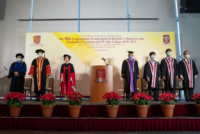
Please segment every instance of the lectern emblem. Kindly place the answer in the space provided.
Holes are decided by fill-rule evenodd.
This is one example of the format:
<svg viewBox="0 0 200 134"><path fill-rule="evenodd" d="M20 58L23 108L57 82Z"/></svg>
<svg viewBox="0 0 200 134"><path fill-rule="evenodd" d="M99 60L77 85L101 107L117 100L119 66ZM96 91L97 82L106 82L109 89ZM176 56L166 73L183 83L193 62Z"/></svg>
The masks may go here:
<svg viewBox="0 0 200 134"><path fill-rule="evenodd" d="M163 45L171 45L170 42L170 36L168 35L163 35Z"/></svg>
<svg viewBox="0 0 200 134"><path fill-rule="evenodd" d="M98 69L97 72L97 77L96 82L106 82L108 80L105 79L106 75L106 70L104 69Z"/></svg>

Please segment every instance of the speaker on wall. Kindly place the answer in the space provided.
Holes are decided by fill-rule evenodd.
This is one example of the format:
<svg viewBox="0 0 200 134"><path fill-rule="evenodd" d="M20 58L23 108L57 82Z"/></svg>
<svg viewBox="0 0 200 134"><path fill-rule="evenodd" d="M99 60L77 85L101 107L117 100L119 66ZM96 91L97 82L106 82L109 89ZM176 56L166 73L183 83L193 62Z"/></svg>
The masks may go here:
<svg viewBox="0 0 200 134"><path fill-rule="evenodd" d="M180 3L180 13L200 13L200 0L181 0Z"/></svg>
<svg viewBox="0 0 200 134"><path fill-rule="evenodd" d="M4 20L5 16L6 6L6 0L0 0L0 20Z"/></svg>

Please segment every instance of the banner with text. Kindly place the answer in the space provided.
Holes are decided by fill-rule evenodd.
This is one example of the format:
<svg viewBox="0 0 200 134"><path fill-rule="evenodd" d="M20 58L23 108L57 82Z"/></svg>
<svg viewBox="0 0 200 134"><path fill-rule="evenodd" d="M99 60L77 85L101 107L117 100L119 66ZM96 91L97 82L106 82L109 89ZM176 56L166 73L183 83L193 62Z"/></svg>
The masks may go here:
<svg viewBox="0 0 200 134"><path fill-rule="evenodd" d="M106 65L102 59L103 58L107 59L108 64L113 66L113 75L114 91L121 92L123 88L123 85L120 77L121 71L122 61L128 57L128 51L134 51L134 58L138 61L140 70L140 78L142 77L144 64L149 60L149 53L153 51L156 52L156 60L160 62L162 58L166 57L165 50L169 48L172 49L172 56L176 58L175 33L173 32L112 32L97 32L79 32L56 32L52 33L26 33L26 44L25 61L27 65L28 71L30 67L32 60L38 56L35 52L36 49L41 49L45 50L45 56L49 59L52 71L52 75L49 77L53 77L55 81L55 90L59 90L59 78L61 66L64 62L63 54L68 54L72 57L70 62L74 65L76 74L77 90L86 96L90 96L90 73L90 66L97 65ZM138 80L138 87L142 87L140 82L142 81Z"/></svg>

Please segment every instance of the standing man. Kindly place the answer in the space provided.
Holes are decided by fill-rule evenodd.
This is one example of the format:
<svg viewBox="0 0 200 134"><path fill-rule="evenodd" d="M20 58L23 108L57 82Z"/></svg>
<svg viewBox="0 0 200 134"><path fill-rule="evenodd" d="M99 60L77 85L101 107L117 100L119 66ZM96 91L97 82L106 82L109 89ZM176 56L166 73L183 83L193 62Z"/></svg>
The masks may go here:
<svg viewBox="0 0 200 134"><path fill-rule="evenodd" d="M129 101L131 100L130 94L132 94L132 97L134 93L137 93L137 78L139 77L139 73L138 62L134 59L133 58L133 51L128 51L128 59L126 59L124 60L122 65L121 76L123 79L124 87L124 91L126 94L126 100Z"/></svg>
<svg viewBox="0 0 200 134"><path fill-rule="evenodd" d="M172 51L171 49L168 49L164 52L166 52L167 57L163 59L162 58L161 65L161 71L162 79L164 80L165 86L165 92L170 92L175 94L176 84L176 79L178 79L178 67L177 60L175 58L171 57Z"/></svg>
<svg viewBox="0 0 200 134"><path fill-rule="evenodd" d="M17 61L11 64L7 78L12 78L12 80L10 86L10 92L19 92L24 93L24 85L25 79L26 69L27 71L26 63L21 60L24 58L24 55L20 53L19 53L17 54L16 55L16 59Z"/></svg>
<svg viewBox="0 0 200 134"><path fill-rule="evenodd" d="M161 77L160 68L159 62L155 61L156 55L156 53L154 52L150 52L150 54L149 55L151 60L146 62L144 69L144 71L143 78L146 79L147 83L148 82L149 95L153 96L152 95L152 91L154 91L154 100L157 101L158 101L159 97L159 82Z"/></svg>
<svg viewBox="0 0 200 134"><path fill-rule="evenodd" d="M198 70L197 69L194 61L190 59L190 55L189 51L184 51L183 56L184 54L185 59L181 60L178 65L179 65L179 73L181 80L182 78L183 83L183 87L186 101L192 101L191 99L193 95L195 84L195 79L196 79L198 74Z"/></svg>
<svg viewBox="0 0 200 134"><path fill-rule="evenodd" d="M31 64L29 75L33 77L34 79L34 90L36 94L36 99L37 97L36 101L39 101L40 95L41 95L45 94L46 88L46 79L50 74L51 76L51 70L50 65L48 59L47 60L44 56L43 58L43 53L45 53L45 51L41 49L37 49L39 50L36 50L36 52L38 56L37 58L32 61L32 66Z"/></svg>

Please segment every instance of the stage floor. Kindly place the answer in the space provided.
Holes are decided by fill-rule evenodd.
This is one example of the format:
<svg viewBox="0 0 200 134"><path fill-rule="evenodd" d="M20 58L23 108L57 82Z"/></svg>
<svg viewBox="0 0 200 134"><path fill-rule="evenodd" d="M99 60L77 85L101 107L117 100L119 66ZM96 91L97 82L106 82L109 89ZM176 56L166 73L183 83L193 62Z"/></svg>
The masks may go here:
<svg viewBox="0 0 200 134"><path fill-rule="evenodd" d="M82 105L105 105L105 102L92 102L92 103L88 100L83 100ZM37 102L33 100L26 100L25 102L24 100L24 105L40 105L41 103L42 102ZM191 104L195 104L195 102L178 101L177 101L176 100L175 105L180 105ZM56 100L56 105L68 105L68 102L65 102L61 100ZM121 101L120 105L133 105L133 102L127 102L123 100L124 101ZM159 101L153 101L149 104L152 105L160 105L161 102ZM6 102L2 100L0 100L0 104L3 105L1 104L6 104Z"/></svg>

